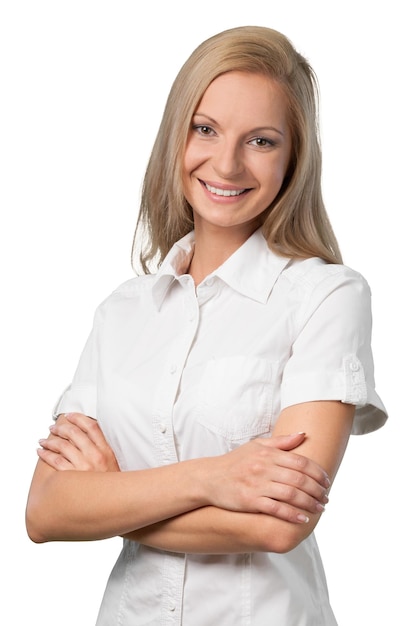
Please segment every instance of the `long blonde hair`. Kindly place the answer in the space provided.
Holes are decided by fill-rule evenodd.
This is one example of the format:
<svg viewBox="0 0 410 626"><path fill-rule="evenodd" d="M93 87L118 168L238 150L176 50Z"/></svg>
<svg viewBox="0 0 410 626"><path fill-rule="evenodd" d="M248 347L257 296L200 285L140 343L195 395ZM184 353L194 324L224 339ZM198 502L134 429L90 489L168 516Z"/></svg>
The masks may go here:
<svg viewBox="0 0 410 626"><path fill-rule="evenodd" d="M182 181L182 162L193 116L204 93L212 81L221 74L232 71L243 71L267 75L280 84L288 102L288 120L292 135L292 152L290 166L280 192L266 212L265 220L262 226L263 233L271 249L285 256L308 258L316 255L331 263L341 263L342 257L323 203L321 188L321 153L318 124L318 87L315 73L306 59L297 52L291 43L283 34L268 28L256 26L245 26L226 30L204 41L191 55L181 69L173 83L143 181L140 210L132 248L132 259L136 257L137 242L140 250L139 259L143 271L149 274L151 266L160 264L174 243L193 229L193 212L183 194Z"/></svg>

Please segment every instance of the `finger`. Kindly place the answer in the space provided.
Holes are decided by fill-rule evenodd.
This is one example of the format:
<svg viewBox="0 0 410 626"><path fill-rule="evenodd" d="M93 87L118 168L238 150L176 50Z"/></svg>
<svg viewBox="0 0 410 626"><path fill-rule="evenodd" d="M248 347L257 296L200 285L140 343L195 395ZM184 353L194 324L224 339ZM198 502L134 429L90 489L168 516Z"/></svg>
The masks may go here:
<svg viewBox="0 0 410 626"><path fill-rule="evenodd" d="M98 423L95 419L89 417L83 414L77 413L67 413L66 417L69 423L75 425L87 434L88 438L99 448L103 450L108 446L107 442L103 433Z"/></svg>
<svg viewBox="0 0 410 626"><path fill-rule="evenodd" d="M299 432L286 435L272 436L270 440L273 445L278 448L284 450L291 450L300 445L304 440L307 434L303 432Z"/></svg>
<svg viewBox="0 0 410 626"><path fill-rule="evenodd" d="M325 504L327 504L328 500L327 496L322 498L317 498L306 493L293 486L276 482L277 483L271 483L271 485L266 491L265 495L273 500L313 513L322 513L325 509Z"/></svg>
<svg viewBox="0 0 410 626"><path fill-rule="evenodd" d="M102 471L119 471L119 467L114 453L102 434L95 436L93 441L89 434L93 429L93 425L86 423L91 419L79 414L80 426L71 421L65 416L50 428L51 433L60 439L59 448L61 454L67 455L75 469L83 470ZM97 429L101 432L98 425L94 420L90 420L96 424ZM94 442L97 441L98 445Z"/></svg>
<svg viewBox="0 0 410 626"><path fill-rule="evenodd" d="M96 421L80 413L67 413L60 416L55 424L50 427L50 431L55 435L69 440L80 450L86 455L95 453L95 449L106 450L108 445Z"/></svg>
<svg viewBox="0 0 410 626"><path fill-rule="evenodd" d="M68 441L86 456L92 455L96 449L94 442L89 437L87 432L83 431L80 427L67 421L59 421L50 427L50 432L55 436Z"/></svg>
<svg viewBox="0 0 410 626"><path fill-rule="evenodd" d="M54 469L59 471L62 470L69 470L73 469L72 464L64 457L59 454L52 451L48 449L42 447L37 449L37 453L38 457L42 460L48 465Z"/></svg>
<svg viewBox="0 0 410 626"><path fill-rule="evenodd" d="M322 512L328 501L327 489L306 474L272 463L269 458L263 460L269 463L258 463L248 466L246 474L245 493L265 496L303 509L312 512Z"/></svg>
<svg viewBox="0 0 410 626"><path fill-rule="evenodd" d="M296 490L301 495L313 498L318 501L326 504L328 501L328 488L319 483L308 475L297 471L285 468L277 467L275 475L274 482L282 489L285 494L285 498L278 498L287 501L286 494L286 487ZM302 506L305 502L299 502L298 505Z"/></svg>
<svg viewBox="0 0 410 626"><path fill-rule="evenodd" d="M68 422L77 426L85 433L89 440L96 447L93 449L93 453L95 464L95 469L102 471L119 471L120 469L114 452L108 443L99 425L98 421L83 414L76 413L66 414L66 417Z"/></svg>
<svg viewBox="0 0 410 626"><path fill-rule="evenodd" d="M47 439L40 439L39 442L43 449L50 453L50 457L54 459L51 455L57 455L69 463L71 469L85 470L89 467L84 456L80 450L67 439L57 436L50 435ZM69 469L62 460L61 463L64 469ZM59 462L56 460L57 469L60 469Z"/></svg>
<svg viewBox="0 0 410 626"><path fill-rule="evenodd" d="M259 508L259 512L272 516L278 519L296 524L305 524L310 522L310 517L303 511L276 500L268 498L261 498L258 504Z"/></svg>
<svg viewBox="0 0 410 626"><path fill-rule="evenodd" d="M285 468L298 472L311 478L324 488L328 489L331 483L328 474L322 467L307 457L290 451L286 451L276 447L275 442L276 437L269 439L259 439L259 442L266 447L273 447L276 452L274 459L275 464L279 465Z"/></svg>
<svg viewBox="0 0 410 626"><path fill-rule="evenodd" d="M327 503L327 497L329 481L323 474L323 470L317 464L305 457L264 444L263 438L260 445L256 442L256 453L253 457L254 461L247 468L247 480L254 490L266 480L270 490L275 489L280 493L263 493L272 497L286 500L286 496L281 496L282 492L286 492L286 487L299 490L299 506L305 506L311 511L313 504L311 497L323 504ZM266 489L266 482L263 488Z"/></svg>

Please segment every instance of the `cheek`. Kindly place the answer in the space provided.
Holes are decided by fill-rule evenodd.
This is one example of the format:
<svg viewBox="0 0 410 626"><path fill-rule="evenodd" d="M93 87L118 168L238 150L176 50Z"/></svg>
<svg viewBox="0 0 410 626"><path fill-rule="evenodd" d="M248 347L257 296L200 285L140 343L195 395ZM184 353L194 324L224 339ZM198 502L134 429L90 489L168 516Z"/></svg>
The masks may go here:
<svg viewBox="0 0 410 626"><path fill-rule="evenodd" d="M191 177L192 173L195 169L195 164L193 152L189 142L188 143L184 155L182 163L182 185L183 193L188 202L192 204L192 179Z"/></svg>
<svg viewBox="0 0 410 626"><path fill-rule="evenodd" d="M189 165L190 161L189 156L189 150L188 145L185 150L185 151L182 162L182 172L183 176L185 176L189 170Z"/></svg>
<svg viewBox="0 0 410 626"><path fill-rule="evenodd" d="M281 187L287 173L289 165L289 159L287 155L277 160L273 165L272 171L274 172L273 180L275 181L275 185Z"/></svg>
<svg viewBox="0 0 410 626"><path fill-rule="evenodd" d="M278 163L274 168L270 168L265 174L264 179L266 196L272 199L276 196L279 191L281 187L286 174L286 170L282 164L278 165Z"/></svg>
<svg viewBox="0 0 410 626"><path fill-rule="evenodd" d="M198 150L196 149L192 139L188 141L186 146L184 155L183 164L184 173L188 175L194 170L199 159L198 156Z"/></svg>
<svg viewBox="0 0 410 626"><path fill-rule="evenodd" d="M204 142L199 141L194 138L189 139L186 146L183 162L184 172L188 175L197 169L212 156L212 152L209 146Z"/></svg>

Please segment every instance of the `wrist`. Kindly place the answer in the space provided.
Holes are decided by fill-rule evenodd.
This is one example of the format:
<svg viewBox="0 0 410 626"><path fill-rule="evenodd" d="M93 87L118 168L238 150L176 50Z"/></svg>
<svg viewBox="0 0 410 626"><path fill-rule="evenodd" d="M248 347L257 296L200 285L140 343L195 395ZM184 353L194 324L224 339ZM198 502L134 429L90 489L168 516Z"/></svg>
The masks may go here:
<svg viewBox="0 0 410 626"><path fill-rule="evenodd" d="M213 505L213 499L214 483L212 480L212 476L216 458L212 457L205 457L188 461L186 462L190 465L185 469L187 478L190 482L189 489L195 504L195 508L199 508L204 506Z"/></svg>

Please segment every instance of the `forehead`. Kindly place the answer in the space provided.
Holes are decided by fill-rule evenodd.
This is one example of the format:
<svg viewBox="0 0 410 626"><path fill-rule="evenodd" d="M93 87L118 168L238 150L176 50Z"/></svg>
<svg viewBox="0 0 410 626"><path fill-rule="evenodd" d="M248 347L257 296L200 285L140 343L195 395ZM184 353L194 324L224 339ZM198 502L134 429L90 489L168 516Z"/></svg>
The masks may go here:
<svg viewBox="0 0 410 626"><path fill-rule="evenodd" d="M287 120L288 103L282 85L271 77L261 73L253 73L241 71L233 71L222 74L213 80L205 91L194 113L212 116L214 114L226 118L234 117L238 119L250 120L254 118L271 123L273 118L283 123Z"/></svg>

